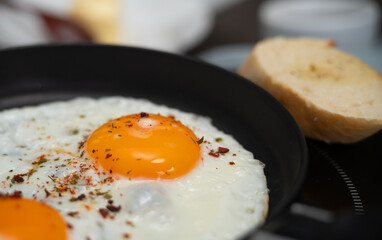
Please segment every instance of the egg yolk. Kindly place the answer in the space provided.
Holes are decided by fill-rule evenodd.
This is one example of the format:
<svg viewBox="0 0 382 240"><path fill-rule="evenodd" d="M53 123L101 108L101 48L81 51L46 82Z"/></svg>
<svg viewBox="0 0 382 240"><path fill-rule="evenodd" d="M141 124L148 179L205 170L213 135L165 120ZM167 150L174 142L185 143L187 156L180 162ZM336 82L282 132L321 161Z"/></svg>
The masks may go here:
<svg viewBox="0 0 382 240"><path fill-rule="evenodd" d="M15 239L20 240L46 240L57 239L62 240L66 239L66 224L58 212L47 205L34 200L18 198L0 198L0 239L5 240Z"/></svg>
<svg viewBox="0 0 382 240"><path fill-rule="evenodd" d="M121 117L110 121L100 127L91 134L86 143L86 151L96 163L101 165L103 169L113 174L119 174L131 178L160 179L173 179L185 175L193 169L199 160L200 156L200 148L198 143L198 139L192 131L180 122L171 117L166 117L155 114L140 113Z"/></svg>

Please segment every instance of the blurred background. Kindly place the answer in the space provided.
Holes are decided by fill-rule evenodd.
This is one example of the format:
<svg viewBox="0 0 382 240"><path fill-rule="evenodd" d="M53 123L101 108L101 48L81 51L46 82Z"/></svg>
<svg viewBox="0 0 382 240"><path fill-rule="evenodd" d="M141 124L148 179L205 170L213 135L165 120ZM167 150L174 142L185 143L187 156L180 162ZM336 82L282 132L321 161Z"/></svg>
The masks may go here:
<svg viewBox="0 0 382 240"><path fill-rule="evenodd" d="M148 48L192 56L233 71L245 60L255 43L269 36L307 36L333 39L338 47L360 58L382 73L382 41L381 12L382 0L0 0L0 49L38 44L57 43L91 43L114 44ZM306 182L299 200L305 205L293 205L302 213L317 217L335 214L343 214L344 210L358 214L359 206L354 203L359 197L355 200L338 172L340 164L353 179L354 185L359 188L365 208L371 218L361 215L354 218L354 213L339 219L327 234L332 236L323 239L364 239L364 235L355 235L356 226L372 227L372 234L380 230L380 209L377 213L369 210L376 206L380 207L381 199L378 168L370 174L369 166L380 166L381 159L380 144L381 134L373 138L355 145L343 146L339 145L333 146L317 143L308 146L311 163ZM321 230L313 223L309 229L305 218L297 218L302 223L292 226L295 221L278 232L289 236L296 229L294 235L303 231L310 236L312 230ZM262 239L292 239L271 236L266 232ZM368 164L359 164L359 159Z"/></svg>
<svg viewBox="0 0 382 240"><path fill-rule="evenodd" d="M234 71L246 57L254 44L265 37L281 35L288 36L308 36L334 39L338 47L359 57L381 72L382 68L381 11L382 0L182 0L32 0L0 0L0 48L49 43L91 42L142 47L190 55Z"/></svg>

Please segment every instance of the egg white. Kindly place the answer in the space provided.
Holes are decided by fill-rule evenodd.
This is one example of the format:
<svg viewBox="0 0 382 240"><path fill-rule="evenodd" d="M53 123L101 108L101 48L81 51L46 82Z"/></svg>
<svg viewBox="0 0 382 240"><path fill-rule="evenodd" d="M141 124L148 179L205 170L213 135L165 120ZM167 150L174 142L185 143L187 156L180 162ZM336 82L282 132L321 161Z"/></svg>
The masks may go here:
<svg viewBox="0 0 382 240"><path fill-rule="evenodd" d="M264 166L259 160L254 159L252 153L246 150L231 136L216 129L208 118L151 103L145 100L119 97L107 97L99 99L80 98L69 101L44 104L37 106L12 109L0 112L0 193L9 193L22 190L23 197L37 199L57 209L71 228L68 230L70 239L179 239L234 239L251 229L263 223L268 209L268 191L263 170ZM135 180L113 176L99 168L95 167L89 156L80 148L83 141L96 129L107 121L121 116L140 112L157 113L166 116L173 115L196 134L199 138L204 137L204 141L201 145L203 159L188 175L172 180ZM213 157L209 153L219 147L229 148L229 152ZM113 212L107 209L107 217L100 215L100 210L108 207L120 207L119 211ZM23 174L23 182L17 182L13 177L18 174Z"/></svg>

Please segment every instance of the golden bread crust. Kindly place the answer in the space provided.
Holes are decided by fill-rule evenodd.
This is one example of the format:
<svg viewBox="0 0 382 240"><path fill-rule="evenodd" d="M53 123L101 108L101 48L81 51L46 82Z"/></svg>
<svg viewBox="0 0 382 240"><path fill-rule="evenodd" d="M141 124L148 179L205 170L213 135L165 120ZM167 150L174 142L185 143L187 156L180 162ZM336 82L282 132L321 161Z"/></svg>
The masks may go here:
<svg viewBox="0 0 382 240"><path fill-rule="evenodd" d="M239 70L239 74L257 84L269 92L287 108L297 121L306 136L327 142L352 143L363 139L377 132L382 129L382 109L379 109L381 99L378 95L378 91L382 95L382 79L380 75L370 68L353 57L334 49L332 41L303 38L295 39L276 38L266 40L257 44ZM361 74L367 78L359 79L355 73L353 80L342 71L348 71L348 67L337 69L325 68L325 73L314 68L314 79L307 79L306 74L295 74L294 64L276 58L267 56L269 49L273 44L277 45L275 52L280 54L280 59L289 56L282 56L283 52L282 48L292 43L297 45L295 56L291 56L290 61L299 64L298 68L306 63L313 62L312 57L304 52L314 49L319 52L328 51L330 55L341 59L337 61L354 65L353 69L366 72ZM364 92L358 96L354 96L354 102L348 106L356 106L357 101L362 103L357 105L357 109L345 106L344 102L336 99L350 97L355 94L347 89L359 89ZM316 81L317 74L325 77ZM337 92L341 92L336 96L329 96ZM314 66L319 66L320 63L316 61ZM362 94L369 95L363 98Z"/></svg>

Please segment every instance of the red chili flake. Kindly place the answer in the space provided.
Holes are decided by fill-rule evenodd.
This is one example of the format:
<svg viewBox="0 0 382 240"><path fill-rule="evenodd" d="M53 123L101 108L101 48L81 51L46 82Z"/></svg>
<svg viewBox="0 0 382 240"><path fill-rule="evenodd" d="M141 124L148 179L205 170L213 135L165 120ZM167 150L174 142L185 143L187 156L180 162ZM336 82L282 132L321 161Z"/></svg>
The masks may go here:
<svg viewBox="0 0 382 240"><path fill-rule="evenodd" d="M18 183L20 183L24 182L24 180L22 176L20 175L14 175L13 178L14 181Z"/></svg>
<svg viewBox="0 0 382 240"><path fill-rule="evenodd" d="M73 229L73 225L69 223L66 224L69 229Z"/></svg>
<svg viewBox="0 0 382 240"><path fill-rule="evenodd" d="M235 165L235 162L232 161L228 163L231 165Z"/></svg>
<svg viewBox="0 0 382 240"><path fill-rule="evenodd" d="M236 154L232 154L232 156L236 156Z"/></svg>
<svg viewBox="0 0 382 240"><path fill-rule="evenodd" d="M9 197L14 198L21 198L22 196L22 192L20 191L15 191L13 194L9 195Z"/></svg>
<svg viewBox="0 0 382 240"><path fill-rule="evenodd" d="M78 148L79 151L84 145L86 141L87 140L83 140L81 141L80 141L78 145L79 145Z"/></svg>
<svg viewBox="0 0 382 240"><path fill-rule="evenodd" d="M11 172L13 172L13 170L8 171Z"/></svg>
<svg viewBox="0 0 382 240"><path fill-rule="evenodd" d="M109 211L108 210L104 208L100 208L99 211L99 212L103 218L105 218L109 215Z"/></svg>
<svg viewBox="0 0 382 240"><path fill-rule="evenodd" d="M125 239L129 239L130 238L130 234L126 233L124 233L123 236Z"/></svg>
<svg viewBox="0 0 382 240"><path fill-rule="evenodd" d="M106 206L107 209L112 212L119 212L121 210L121 206L120 205L117 207L113 205L110 204Z"/></svg>
<svg viewBox="0 0 382 240"><path fill-rule="evenodd" d="M46 188L44 189L46 196L47 199L51 194Z"/></svg>
<svg viewBox="0 0 382 240"><path fill-rule="evenodd" d="M80 201L86 198L86 195L84 194L79 195L78 197L74 197L70 199L71 202L78 201Z"/></svg>
<svg viewBox="0 0 382 240"><path fill-rule="evenodd" d="M126 224L132 227L136 227L135 226L132 221L126 221Z"/></svg>
<svg viewBox="0 0 382 240"><path fill-rule="evenodd" d="M67 215L72 217L76 217L79 213L78 211L73 211L75 212L68 212Z"/></svg>
<svg viewBox="0 0 382 240"><path fill-rule="evenodd" d="M93 148L92 153L95 153L96 150L94 149Z"/></svg>
<svg viewBox="0 0 382 240"><path fill-rule="evenodd" d="M110 204L113 204L114 201L110 199L111 200L108 200L109 205Z"/></svg>
<svg viewBox="0 0 382 240"><path fill-rule="evenodd" d="M149 114L144 112L141 112L140 115L141 118L149 117Z"/></svg>
<svg viewBox="0 0 382 240"><path fill-rule="evenodd" d="M6 198L4 197L15 198L21 198L22 196L22 192L20 191L15 191L11 194L8 193L4 194L5 193L0 193L0 198Z"/></svg>
<svg viewBox="0 0 382 240"><path fill-rule="evenodd" d="M106 154L105 159L107 159L111 157L112 155L113 154L108 154L110 153Z"/></svg>
<svg viewBox="0 0 382 240"><path fill-rule="evenodd" d="M215 153L212 149L208 154L211 156L215 157L219 157L219 153Z"/></svg>
<svg viewBox="0 0 382 240"><path fill-rule="evenodd" d="M218 153L222 153L223 154L229 152L229 149L227 148L222 147L218 147Z"/></svg>

